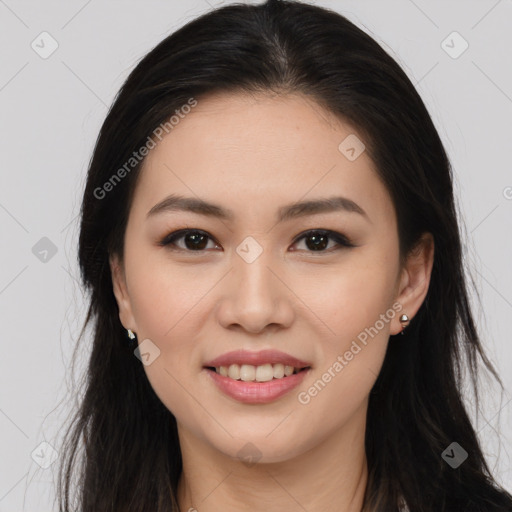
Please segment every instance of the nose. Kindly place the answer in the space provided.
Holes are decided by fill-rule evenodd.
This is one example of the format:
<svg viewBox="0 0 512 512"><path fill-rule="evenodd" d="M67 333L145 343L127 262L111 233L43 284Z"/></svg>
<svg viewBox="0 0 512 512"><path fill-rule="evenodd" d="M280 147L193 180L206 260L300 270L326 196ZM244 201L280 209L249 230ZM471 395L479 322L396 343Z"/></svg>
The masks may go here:
<svg viewBox="0 0 512 512"><path fill-rule="evenodd" d="M271 262L264 251L255 261L249 262L235 254L231 271L226 278L228 282L225 291L220 299L217 309L218 320L221 325L228 329L239 329L254 334L286 328L292 324L294 318L293 293L287 285L277 266Z"/></svg>

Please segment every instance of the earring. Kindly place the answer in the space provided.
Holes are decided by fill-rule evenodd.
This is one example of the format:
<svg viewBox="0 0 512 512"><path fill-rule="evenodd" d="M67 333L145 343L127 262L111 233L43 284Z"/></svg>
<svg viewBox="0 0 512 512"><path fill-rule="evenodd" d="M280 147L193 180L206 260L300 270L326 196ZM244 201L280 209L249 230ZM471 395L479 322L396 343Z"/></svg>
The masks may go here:
<svg viewBox="0 0 512 512"><path fill-rule="evenodd" d="M408 316L406 314L402 314L404 315L401 315L399 320L402 325L402 329L400 333L401 334L403 335L404 333L404 329L408 326L410 321Z"/></svg>
<svg viewBox="0 0 512 512"><path fill-rule="evenodd" d="M127 332L128 336L131 340L135 339L136 336L135 335L132 331L131 329L127 329Z"/></svg>

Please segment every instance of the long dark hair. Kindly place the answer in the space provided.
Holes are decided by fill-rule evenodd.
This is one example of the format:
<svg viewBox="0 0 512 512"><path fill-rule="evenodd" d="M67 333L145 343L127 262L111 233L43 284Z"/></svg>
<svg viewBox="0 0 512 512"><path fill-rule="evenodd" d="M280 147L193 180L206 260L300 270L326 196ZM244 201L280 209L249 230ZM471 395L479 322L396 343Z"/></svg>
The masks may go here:
<svg viewBox="0 0 512 512"><path fill-rule="evenodd" d="M108 256L116 254L122 259L125 228L140 165L126 168L121 180L111 178L181 106L215 92L303 93L356 128L364 138L366 148L389 192L396 209L402 262L425 231L434 234L435 258L427 297L403 337L391 336L382 370L370 394L367 419L366 446L369 474L364 511L398 511L404 501L412 512L497 511L512 510L512 496L496 484L485 460L462 397L462 381L467 371L478 403L478 372L480 362L502 384L481 346L470 307L449 159L424 103L402 69L377 42L343 16L328 9L292 1L269 0L261 5L234 4L205 13L166 38L140 61L121 88L102 127L90 163L82 205L79 244L79 263L83 283L91 298L80 340L87 325L92 324L94 334L80 407L67 430L59 476L58 491L60 511L79 510L83 512L178 511L176 492L182 465L175 418L154 393L141 364L129 347L113 292ZM455 441L470 455L455 469L441 455Z"/></svg>

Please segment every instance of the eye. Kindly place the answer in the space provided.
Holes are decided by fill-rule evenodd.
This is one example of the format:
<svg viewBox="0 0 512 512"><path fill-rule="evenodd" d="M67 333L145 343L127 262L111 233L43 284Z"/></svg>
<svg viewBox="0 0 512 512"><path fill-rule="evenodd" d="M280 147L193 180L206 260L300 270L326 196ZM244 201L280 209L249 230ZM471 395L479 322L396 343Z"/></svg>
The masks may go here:
<svg viewBox="0 0 512 512"><path fill-rule="evenodd" d="M302 234L294 240L294 246L300 241L305 240L306 247L308 252L332 252L333 249L337 250L342 247L355 247L348 238L338 232L320 229L318 230L310 230ZM164 239L159 242L159 246L175 246L178 250L204 252L210 240L215 246L219 246L209 234L201 230L195 229L182 229L169 234ZM335 241L334 247L329 247L329 241ZM176 242L183 239L184 246Z"/></svg>
<svg viewBox="0 0 512 512"><path fill-rule="evenodd" d="M166 236L163 240L159 242L159 245L164 246L168 246L173 245L178 247L178 249L201 252L206 247L208 240L212 238L205 232L200 230L182 229ZM175 241L183 239L185 247L177 245Z"/></svg>
<svg viewBox="0 0 512 512"><path fill-rule="evenodd" d="M332 249L337 250L341 247L355 247L348 238L338 232L327 230L311 230L302 234L295 240L294 244L304 239L305 240L305 244L309 252L332 252ZM324 250L329 244L329 240L335 241L335 246L328 248L331 250Z"/></svg>

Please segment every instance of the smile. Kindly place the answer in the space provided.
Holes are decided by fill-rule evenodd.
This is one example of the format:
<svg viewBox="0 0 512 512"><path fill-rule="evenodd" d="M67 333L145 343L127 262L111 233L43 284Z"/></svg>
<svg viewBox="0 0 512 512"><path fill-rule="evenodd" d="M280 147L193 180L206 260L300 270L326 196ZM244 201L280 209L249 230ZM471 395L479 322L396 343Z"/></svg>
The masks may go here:
<svg viewBox="0 0 512 512"><path fill-rule="evenodd" d="M247 364L232 364L228 366L220 366L208 369L212 370L223 377L227 377L233 380L241 380L245 382L267 382L276 379L282 379L298 373L306 368L295 367L281 364L282 363L272 364L268 363L258 366Z"/></svg>
<svg viewBox="0 0 512 512"><path fill-rule="evenodd" d="M310 371L312 367L297 368L280 364L265 364L257 367L252 365L231 365L227 367L207 367L203 369L211 379L216 388L225 395L239 402L246 404L263 404L272 402L285 395L298 386ZM265 381L255 381L257 371L260 367L264 369L259 371L260 378L263 373L265 378L269 378L272 370L272 378ZM249 380L242 380L242 376ZM230 371L234 377L229 376ZM227 371L228 375L222 375Z"/></svg>

